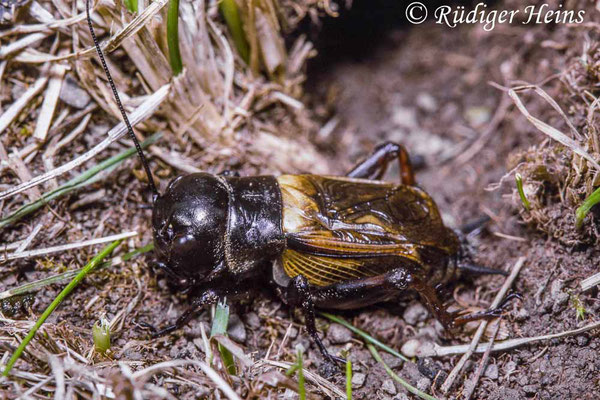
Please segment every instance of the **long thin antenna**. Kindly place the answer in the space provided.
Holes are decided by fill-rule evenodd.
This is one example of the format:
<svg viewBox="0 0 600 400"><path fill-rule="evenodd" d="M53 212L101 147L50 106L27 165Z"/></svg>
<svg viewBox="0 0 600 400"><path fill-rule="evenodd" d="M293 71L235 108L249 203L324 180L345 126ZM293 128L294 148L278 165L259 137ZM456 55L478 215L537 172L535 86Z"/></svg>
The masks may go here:
<svg viewBox="0 0 600 400"><path fill-rule="evenodd" d="M127 128L129 134L135 145L138 154L142 162L145 172L147 176L150 188L152 191L155 199L159 194L157 189L146 158L140 145L135 135L122 103L111 75L106 63L104 55L101 49L93 28L90 13L90 0L86 0L86 10L88 26L96 49L105 73L110 85L119 109Z"/></svg>

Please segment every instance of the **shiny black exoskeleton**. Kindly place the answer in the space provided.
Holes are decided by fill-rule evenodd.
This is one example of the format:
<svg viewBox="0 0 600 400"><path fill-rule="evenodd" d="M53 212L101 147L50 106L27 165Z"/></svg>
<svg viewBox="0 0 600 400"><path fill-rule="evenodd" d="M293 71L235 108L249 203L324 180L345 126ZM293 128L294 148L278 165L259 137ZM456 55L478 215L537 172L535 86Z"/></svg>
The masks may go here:
<svg viewBox="0 0 600 400"><path fill-rule="evenodd" d="M285 246L285 240L282 229L282 212L281 195L276 179L269 176L245 178L200 173L179 177L170 183L165 193L156 199L153 210L153 220L155 247L162 269L185 284L195 284L211 281L227 274L233 276L243 275L281 254Z"/></svg>
<svg viewBox="0 0 600 400"><path fill-rule="evenodd" d="M457 268L494 273L499 271L473 266L460 259L461 246L455 233L443 225L435 204L427 194L416 187L408 156L401 145L386 142L345 177L324 177L313 175L299 175L240 177L199 173L176 178L155 200L152 219L158 265L178 282L194 292L193 305L174 324L155 333L163 335L186 324L199 310L225 296L233 296L253 289L258 277L267 276L284 302L303 309L308 332L328 360L340 360L326 352L315 327L315 308L350 309L393 299L407 290L417 291L437 318L448 328L476 319L498 315L501 310L463 316L449 315L438 298L434 287L457 277ZM379 181L389 162L399 160L403 185L395 185Z"/></svg>
<svg viewBox="0 0 600 400"><path fill-rule="evenodd" d="M315 326L315 308L350 309L394 299L408 290L417 292L438 320L450 328L472 320L499 315L501 309L475 314L458 316L447 312L437 295L436 287L457 277L460 269L493 274L502 272L471 265L456 233L445 226L433 199L416 185L408 154L402 146L390 142L377 147L372 155L358 165L344 177L297 175L243 177L198 173L175 179L161 196L157 190L147 161L131 127L92 27L90 3L86 0L86 9L89 28L116 101L142 162L154 195L152 222L158 266L192 294L192 305L174 324L154 333L163 335L186 324L205 305L214 303L220 298L253 290L260 277L266 277L286 304L303 308L308 332L327 360L341 361L328 353L320 339ZM399 160L401 185L381 181L389 162Z"/></svg>

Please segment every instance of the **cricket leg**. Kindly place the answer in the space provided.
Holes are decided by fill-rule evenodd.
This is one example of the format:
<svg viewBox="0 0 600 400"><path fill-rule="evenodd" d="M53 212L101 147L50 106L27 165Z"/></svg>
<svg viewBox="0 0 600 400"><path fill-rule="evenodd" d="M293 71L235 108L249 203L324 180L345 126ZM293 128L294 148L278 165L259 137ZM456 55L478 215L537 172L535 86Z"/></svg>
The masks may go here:
<svg viewBox="0 0 600 400"><path fill-rule="evenodd" d="M390 162L397 159L399 163L401 179L402 184L409 185L415 185L415 179L413 170L408 153L402 145L392 142L385 142L375 148L374 152L368 157L352 169L346 176L353 178L373 179L380 180L385 173Z"/></svg>

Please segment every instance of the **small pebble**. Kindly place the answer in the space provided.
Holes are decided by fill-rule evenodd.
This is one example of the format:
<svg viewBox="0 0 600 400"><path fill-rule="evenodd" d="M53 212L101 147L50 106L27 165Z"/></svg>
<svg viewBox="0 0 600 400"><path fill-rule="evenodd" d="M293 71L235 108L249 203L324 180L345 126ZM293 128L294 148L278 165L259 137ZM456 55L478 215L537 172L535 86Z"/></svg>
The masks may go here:
<svg viewBox="0 0 600 400"><path fill-rule="evenodd" d="M538 391L539 386L537 385L532 384L530 385L526 385L522 387L523 391L527 394L536 394Z"/></svg>
<svg viewBox="0 0 600 400"><path fill-rule="evenodd" d="M392 117L392 121L397 125L403 128L412 130L418 127L417 118L415 110L416 109L404 107L397 107L393 112Z"/></svg>
<svg viewBox="0 0 600 400"><path fill-rule="evenodd" d="M65 103L75 108L80 109L84 109L89 102L91 98L87 92L79 86L71 74L67 74L63 82L59 96L60 99Z"/></svg>
<svg viewBox="0 0 600 400"><path fill-rule="evenodd" d="M417 106L421 109L428 112L434 112L436 111L438 107L437 102L433 96L432 96L428 93L423 92L418 94L415 101Z"/></svg>
<svg viewBox="0 0 600 400"><path fill-rule="evenodd" d="M415 357L421 345L421 342L417 339L410 339L404 343L401 348L401 352L406 356L410 358Z"/></svg>
<svg viewBox="0 0 600 400"><path fill-rule="evenodd" d="M366 375L362 373L354 373L352 377L351 383L353 388L359 388L363 386L364 384L366 379Z"/></svg>
<svg viewBox="0 0 600 400"><path fill-rule="evenodd" d="M327 334L327 338L329 339L332 344L344 344L352 340L352 332L344 326L338 324L332 323L329 327Z"/></svg>
<svg viewBox="0 0 600 400"><path fill-rule="evenodd" d="M494 380L498 379L499 375L498 368L496 364L491 364L486 367L484 374L484 376L490 379Z"/></svg>
<svg viewBox="0 0 600 400"><path fill-rule="evenodd" d="M474 107L469 107L466 111L464 116L468 123L473 127L477 127L481 126L489 121L491 117L491 111L488 107L482 106L476 106Z"/></svg>
<svg viewBox="0 0 600 400"><path fill-rule="evenodd" d="M403 316L404 321L411 325L415 325L419 322L424 321L428 316L428 310L419 302L412 302L405 310Z"/></svg>
<svg viewBox="0 0 600 400"><path fill-rule="evenodd" d="M526 308L522 307L523 308L519 308L516 314L515 318L518 322L522 322L526 320L530 317L530 313L529 312Z"/></svg>
<svg viewBox="0 0 600 400"><path fill-rule="evenodd" d="M565 309L568 303L570 297L569 294L565 293L566 292L562 292L555 296L555 298L554 303L552 307L552 311L555 313L559 313Z"/></svg>
<svg viewBox="0 0 600 400"><path fill-rule="evenodd" d="M589 342L589 338L585 335L581 335L577 337L577 341L578 345L582 347L586 346Z"/></svg>
<svg viewBox="0 0 600 400"><path fill-rule="evenodd" d="M423 377L417 381L417 385L416 385L419 390L426 392L428 392L431 386L432 381L428 378L427 377Z"/></svg>
<svg viewBox="0 0 600 400"><path fill-rule="evenodd" d="M386 379L382 384L382 390L386 393L390 394L391 395L395 395L397 392L397 390L395 386L393 381L390 379Z"/></svg>
<svg viewBox="0 0 600 400"><path fill-rule="evenodd" d="M387 365L391 368L393 369L401 367L403 363L403 360L391 354L385 352L381 354L382 359L385 363Z"/></svg>
<svg viewBox="0 0 600 400"><path fill-rule="evenodd" d="M247 335L244 325L240 319L236 314L232 314L229 319L228 327L227 332L229 337L233 340L239 343L245 343Z"/></svg>
<svg viewBox="0 0 600 400"><path fill-rule="evenodd" d="M246 322L250 328L258 328L262 325L260 319L257 314L253 312L250 312L245 315Z"/></svg>

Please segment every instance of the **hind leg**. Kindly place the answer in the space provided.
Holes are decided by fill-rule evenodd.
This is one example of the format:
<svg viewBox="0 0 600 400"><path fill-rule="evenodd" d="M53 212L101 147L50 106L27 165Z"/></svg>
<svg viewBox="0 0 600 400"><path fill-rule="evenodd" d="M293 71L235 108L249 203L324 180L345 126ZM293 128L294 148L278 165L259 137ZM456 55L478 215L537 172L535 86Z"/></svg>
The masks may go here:
<svg viewBox="0 0 600 400"><path fill-rule="evenodd" d="M503 313L503 306L478 313L463 315L456 313L450 313L438 297L436 289L405 267L399 267L385 274L372 277L346 281L323 287L312 286L304 276L299 275L292 279L288 286L279 292L286 304L297 307L301 307L305 316L307 331L326 359L332 361L340 361L340 359L329 354L319 336L315 324L315 308L332 309L355 309L391 299L407 290L413 290L417 292L432 314L449 332L470 321L495 318Z"/></svg>
<svg viewBox="0 0 600 400"><path fill-rule="evenodd" d="M399 163L402 184L409 185L415 185L415 181L414 174L408 153L402 145L392 142L386 142L376 147L371 155L356 166L346 176L353 178L373 179L380 180L385 173L390 162L397 159Z"/></svg>

